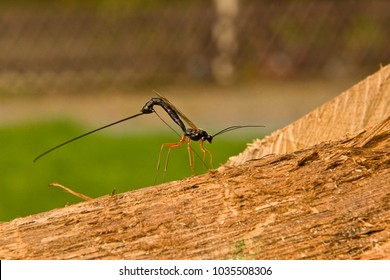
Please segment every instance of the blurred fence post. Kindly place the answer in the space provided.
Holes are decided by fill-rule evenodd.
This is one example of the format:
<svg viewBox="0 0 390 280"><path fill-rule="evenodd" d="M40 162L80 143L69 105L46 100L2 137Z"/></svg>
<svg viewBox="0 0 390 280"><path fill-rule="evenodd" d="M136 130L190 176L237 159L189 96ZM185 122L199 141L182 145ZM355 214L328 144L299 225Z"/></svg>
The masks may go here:
<svg viewBox="0 0 390 280"><path fill-rule="evenodd" d="M117 90L127 92L135 86L148 87L154 83L177 84L213 82L222 85L246 82L257 82L263 79L295 78L299 77L340 79L364 76L390 61L390 30L389 26L390 11L387 0L365 1L312 1L309 6L306 1L268 1L215 0L211 1L182 1L183 5L164 5L165 1L143 1L142 5L136 4L141 1L123 1L123 8L118 9L111 5L95 5L89 1L43 1L35 8L26 1L5 1L0 8L0 95L49 92L78 93Z"/></svg>
<svg viewBox="0 0 390 280"><path fill-rule="evenodd" d="M238 47L236 32L235 19L238 13L239 7L238 0L214 0L214 3L216 11L216 20L214 25L212 34L217 48L217 54L212 63L212 68L214 79L221 84L228 84L234 81L235 69L233 59Z"/></svg>

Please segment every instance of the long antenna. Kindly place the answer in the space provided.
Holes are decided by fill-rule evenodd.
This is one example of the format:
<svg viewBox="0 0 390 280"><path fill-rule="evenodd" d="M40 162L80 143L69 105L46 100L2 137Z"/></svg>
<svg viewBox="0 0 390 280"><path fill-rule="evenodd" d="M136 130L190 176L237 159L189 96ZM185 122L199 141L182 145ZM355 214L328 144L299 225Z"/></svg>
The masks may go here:
<svg viewBox="0 0 390 280"><path fill-rule="evenodd" d="M96 129L86 133L74 138L69 140L54 147L48 150L36 157L33 161L34 162L35 162L42 157L47 154L63 146L76 140L106 128L117 124L131 119L139 116L144 114L146 114L141 112L135 115L125 118Z"/></svg>
<svg viewBox="0 0 390 280"><path fill-rule="evenodd" d="M234 130L243 128L247 128L254 127L252 128L259 127L266 127L263 125L241 125L239 126L231 126L224 129L213 135L212 137L214 137L221 134Z"/></svg>

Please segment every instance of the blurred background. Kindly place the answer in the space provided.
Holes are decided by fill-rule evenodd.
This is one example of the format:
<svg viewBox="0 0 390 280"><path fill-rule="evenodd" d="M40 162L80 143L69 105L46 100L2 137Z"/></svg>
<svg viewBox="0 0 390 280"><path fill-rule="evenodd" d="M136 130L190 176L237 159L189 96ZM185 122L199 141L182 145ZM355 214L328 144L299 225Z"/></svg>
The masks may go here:
<svg viewBox="0 0 390 280"><path fill-rule="evenodd" d="M0 4L0 221L4 221L81 201L61 190L46 186L50 183L57 182L92 197L109 194L115 189L117 193L191 176L186 148L172 151L165 180L162 170L155 170L161 143L178 141L179 137L154 115L146 115L87 137L50 154L33 164L34 157L55 145L95 128L139 112L143 105L158 91L169 99L195 123L212 134L231 125L256 124L266 125L265 129L244 129L221 135L208 148L213 154L213 167L217 167L233 155L245 149L246 144L292 122L340 93L390 61L390 5L386 0L363 1L309 0L274 1L236 0L115 0L55 0L17 1L3 0ZM203 165L200 157L195 156L197 174L205 172L209 166L208 159ZM166 164L164 152L161 165Z"/></svg>

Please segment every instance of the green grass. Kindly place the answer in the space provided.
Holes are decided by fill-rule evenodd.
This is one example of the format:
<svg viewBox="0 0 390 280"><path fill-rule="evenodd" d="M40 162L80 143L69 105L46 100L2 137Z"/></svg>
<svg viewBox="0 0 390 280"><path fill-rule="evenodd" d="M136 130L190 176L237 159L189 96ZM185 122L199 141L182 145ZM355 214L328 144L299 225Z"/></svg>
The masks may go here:
<svg viewBox="0 0 390 280"><path fill-rule="evenodd" d="M88 129L68 121L57 121L48 123L36 123L0 128L0 145L1 149L0 166L1 173L0 180L0 221L6 221L16 218L57 208L80 201L81 200L58 188L48 187L48 183L57 182L85 195L92 197L97 197L111 193L115 189L117 193L124 192L163 182L163 170L157 172L156 167L159 150L162 143L178 141L178 136L169 132L157 134L114 135L101 132L76 141L49 154L34 163L32 161L38 154L68 139L88 131ZM210 146L207 142L205 146L213 153L213 166L217 167L231 156L243 150L252 138L247 133L245 137L231 137L240 133L230 135L219 136ZM178 149L172 150L165 181L181 179L193 175L188 163L187 151L184 146ZM195 156L197 174L203 173L207 171L199 158ZM192 144L200 154L197 143ZM165 164L162 160L162 169Z"/></svg>

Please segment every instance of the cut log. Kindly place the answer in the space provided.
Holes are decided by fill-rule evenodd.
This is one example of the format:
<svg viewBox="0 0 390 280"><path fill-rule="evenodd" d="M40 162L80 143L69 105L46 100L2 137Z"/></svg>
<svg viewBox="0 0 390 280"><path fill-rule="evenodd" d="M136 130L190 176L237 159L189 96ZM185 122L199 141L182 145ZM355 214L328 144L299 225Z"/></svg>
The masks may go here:
<svg viewBox="0 0 390 280"><path fill-rule="evenodd" d="M326 141L333 141L342 139L347 135L353 135L366 128L375 125L390 115L390 64L388 66L381 68L378 72L362 81L343 93L291 124L281 129L276 131L269 136L261 140L257 139L243 152L236 156L230 158L227 164L232 166L241 164L246 161L259 158L269 154L279 154L290 153Z"/></svg>

